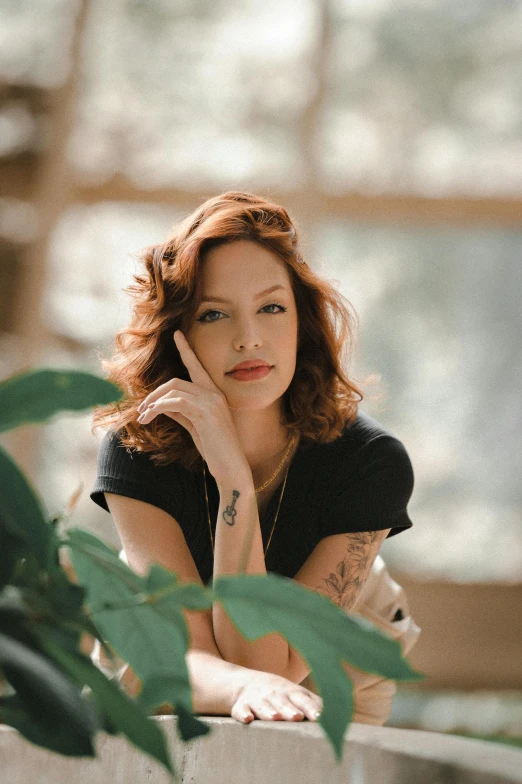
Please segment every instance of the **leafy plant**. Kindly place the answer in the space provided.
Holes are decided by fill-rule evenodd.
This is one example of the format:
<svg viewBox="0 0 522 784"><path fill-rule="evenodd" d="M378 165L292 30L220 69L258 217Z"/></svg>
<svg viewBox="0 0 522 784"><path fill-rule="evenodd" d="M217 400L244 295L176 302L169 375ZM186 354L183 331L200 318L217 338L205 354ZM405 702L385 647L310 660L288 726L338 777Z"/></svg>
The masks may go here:
<svg viewBox="0 0 522 784"><path fill-rule="evenodd" d="M238 629L250 641L273 632L281 633L309 664L324 703L320 722L340 761L343 739L353 711L353 688L340 663L344 660L360 669L398 680L420 679L401 655L400 645L363 620L347 616L328 599L278 575L239 575L216 579L211 587L179 583L175 574L154 563L145 577L139 576L120 560L117 553L88 531L74 528L61 535L57 529L62 517L50 521L39 498L13 459L0 447L0 669L8 685L0 699L0 718L34 743L70 756L94 756L93 737L100 730L113 734L123 733L130 741L174 772L162 730L149 714L160 705L171 703L178 716L177 729L183 741L208 733L211 729L192 714L192 695L185 658L190 640L182 610L204 610L218 600ZM109 382L87 373L43 370L25 372L0 384L0 432L25 423L45 421L61 410L80 410L122 398L120 391ZM114 651L129 664L143 685L137 698L133 700L99 670L79 648L84 633L98 639L110 659ZM68 546L79 585L70 581L59 560L59 548Z"/></svg>

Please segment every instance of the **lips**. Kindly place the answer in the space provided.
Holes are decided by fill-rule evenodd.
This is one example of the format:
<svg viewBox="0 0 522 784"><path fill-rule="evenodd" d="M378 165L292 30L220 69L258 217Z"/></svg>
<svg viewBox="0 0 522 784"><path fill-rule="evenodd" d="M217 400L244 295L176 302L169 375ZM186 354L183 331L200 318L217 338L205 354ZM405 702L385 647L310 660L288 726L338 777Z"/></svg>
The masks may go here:
<svg viewBox="0 0 522 784"><path fill-rule="evenodd" d="M259 359L260 360L247 360L237 364L230 370L227 374L233 373L242 370L250 370L255 368L264 367L271 368L270 364L263 360Z"/></svg>
<svg viewBox="0 0 522 784"><path fill-rule="evenodd" d="M228 374L234 381L246 382L247 381L255 381L263 379L270 373L272 368L267 365L263 365L253 368L236 370Z"/></svg>

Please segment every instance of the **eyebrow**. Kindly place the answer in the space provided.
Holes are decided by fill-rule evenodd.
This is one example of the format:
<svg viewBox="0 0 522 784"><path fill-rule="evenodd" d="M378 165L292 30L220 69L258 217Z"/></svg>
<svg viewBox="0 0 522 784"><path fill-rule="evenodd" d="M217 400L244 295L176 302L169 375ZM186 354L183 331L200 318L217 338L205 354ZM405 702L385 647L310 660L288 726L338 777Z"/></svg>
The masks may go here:
<svg viewBox="0 0 522 784"><path fill-rule="evenodd" d="M269 294L277 290L287 290L283 285L278 284L258 293L255 297L255 299L259 299L264 296ZM221 297L209 296L201 299L201 303L220 302L218 303L230 304L230 301Z"/></svg>

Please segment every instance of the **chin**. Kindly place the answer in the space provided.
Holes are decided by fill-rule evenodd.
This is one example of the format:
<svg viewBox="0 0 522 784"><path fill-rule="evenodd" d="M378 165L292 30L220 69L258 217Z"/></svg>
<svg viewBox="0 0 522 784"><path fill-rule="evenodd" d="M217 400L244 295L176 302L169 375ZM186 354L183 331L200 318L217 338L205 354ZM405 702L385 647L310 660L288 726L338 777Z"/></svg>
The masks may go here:
<svg viewBox="0 0 522 784"><path fill-rule="evenodd" d="M249 399L246 397L242 399L227 397L228 407L232 410L237 410L260 411L272 406L277 399L269 398L271 399L261 399L252 397Z"/></svg>
<svg viewBox="0 0 522 784"><path fill-rule="evenodd" d="M229 394L226 395L228 405L231 410L239 410L260 411L271 407L281 400L287 388L286 388L275 394L267 394L267 391L256 394L251 393L247 394L245 389L245 395Z"/></svg>

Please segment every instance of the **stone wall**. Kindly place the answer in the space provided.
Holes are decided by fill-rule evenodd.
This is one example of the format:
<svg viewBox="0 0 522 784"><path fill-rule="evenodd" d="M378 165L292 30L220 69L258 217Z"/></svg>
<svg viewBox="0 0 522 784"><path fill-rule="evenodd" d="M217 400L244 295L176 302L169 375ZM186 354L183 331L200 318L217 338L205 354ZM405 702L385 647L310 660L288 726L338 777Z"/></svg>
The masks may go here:
<svg viewBox="0 0 522 784"><path fill-rule="evenodd" d="M522 751L500 745L435 733L353 724L348 731L341 764L337 765L333 752L319 725L307 722L269 722L256 720L248 725L241 725L231 718L204 717L213 729L210 735L184 744L177 738L175 716L154 717L160 723L167 737L180 784L316 784L510 784L522 781ZM0 783L5 784L86 784L163 784L172 780L160 765L136 749L123 738L99 734L97 741L98 758L94 760L65 758L32 745L10 728L0 725Z"/></svg>

